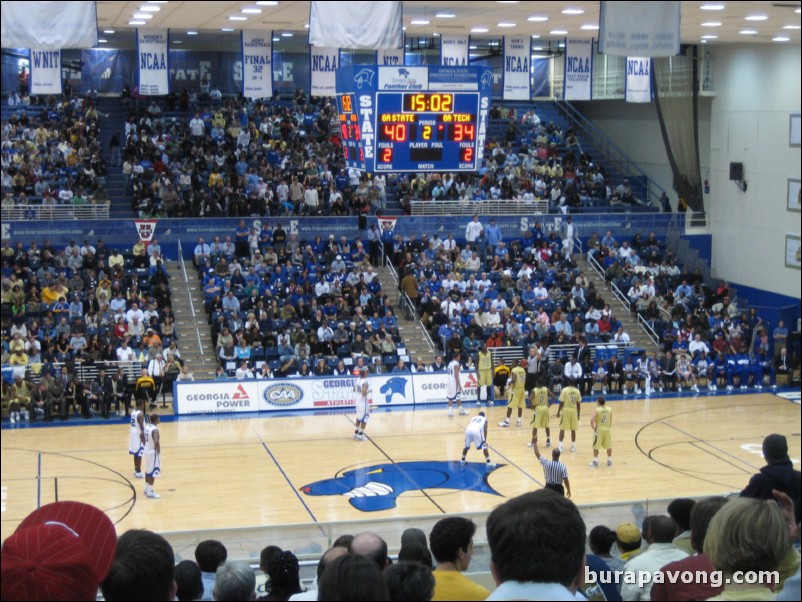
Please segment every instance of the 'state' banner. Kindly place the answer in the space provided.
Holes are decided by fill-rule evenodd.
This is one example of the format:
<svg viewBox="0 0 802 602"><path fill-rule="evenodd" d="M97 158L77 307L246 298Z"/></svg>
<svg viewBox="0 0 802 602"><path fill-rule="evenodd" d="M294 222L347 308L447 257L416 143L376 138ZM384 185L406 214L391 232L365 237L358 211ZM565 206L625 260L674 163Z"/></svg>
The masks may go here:
<svg viewBox="0 0 802 602"><path fill-rule="evenodd" d="M336 93L336 71L339 67L339 49L310 46L310 94L313 96L326 96L333 97Z"/></svg>
<svg viewBox="0 0 802 602"><path fill-rule="evenodd" d="M273 93L272 31L264 31L242 30L243 96L247 98L271 98Z"/></svg>
<svg viewBox="0 0 802 602"><path fill-rule="evenodd" d="M531 96L531 78L530 73L531 47L530 36L505 36L504 43L503 88L503 100L529 100Z"/></svg>
<svg viewBox="0 0 802 602"><path fill-rule="evenodd" d="M564 93L564 100L592 100L592 95L593 39L567 39L565 46Z"/></svg>
<svg viewBox="0 0 802 602"><path fill-rule="evenodd" d="M139 82L139 94L146 96L168 95L169 91L168 34L168 29L137 29L137 51Z"/></svg>
<svg viewBox="0 0 802 602"><path fill-rule="evenodd" d="M44 50L30 49L30 93L33 95L58 95L62 94L62 63L60 50Z"/></svg>
<svg viewBox="0 0 802 602"><path fill-rule="evenodd" d="M652 61L649 57L627 57L626 61L626 87L625 98L626 102L641 103L648 103L652 101L651 75Z"/></svg>
<svg viewBox="0 0 802 602"><path fill-rule="evenodd" d="M470 39L469 36L457 35L440 35L441 49L441 64L451 66L464 66L468 65Z"/></svg>

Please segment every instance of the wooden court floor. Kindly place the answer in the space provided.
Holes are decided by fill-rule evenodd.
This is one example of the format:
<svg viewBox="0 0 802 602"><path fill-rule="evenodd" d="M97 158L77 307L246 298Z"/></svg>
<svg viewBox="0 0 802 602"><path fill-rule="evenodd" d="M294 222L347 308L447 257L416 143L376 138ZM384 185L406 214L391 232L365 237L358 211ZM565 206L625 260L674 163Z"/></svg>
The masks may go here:
<svg viewBox="0 0 802 602"><path fill-rule="evenodd" d="M398 517L490 510L505 499L543 486L543 472L528 444L530 411L525 411L524 428L499 428L505 409L498 405L488 409L490 455L499 467L487 473L481 453L471 449L465 469L458 466L468 416L449 419L444 409L375 411L367 428L370 441L354 442L349 414L238 418L188 419L161 423L162 476L156 483L159 501L143 497L144 481L134 478L132 461L127 451L128 423L62 428L4 429L2 433L2 539L6 538L33 508L58 499L82 500L106 510L121 532L133 527L162 531L196 530ZM763 464L760 448L763 437L773 431L787 435L791 458L800 459L800 406L772 393L613 401L613 467L590 468L592 434L589 424L594 403L583 403L576 453L564 453L576 502L582 504L728 493L740 490ZM557 420L553 419L552 442L556 442ZM471 415L480 410L469 406Z"/></svg>

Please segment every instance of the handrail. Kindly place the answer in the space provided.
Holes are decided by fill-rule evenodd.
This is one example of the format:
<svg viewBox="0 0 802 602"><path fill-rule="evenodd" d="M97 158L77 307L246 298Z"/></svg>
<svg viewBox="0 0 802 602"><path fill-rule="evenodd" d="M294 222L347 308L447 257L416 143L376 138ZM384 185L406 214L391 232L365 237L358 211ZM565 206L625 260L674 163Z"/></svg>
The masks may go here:
<svg viewBox="0 0 802 602"><path fill-rule="evenodd" d="M619 301L629 314L631 311L630 305L628 299L614 282L610 282L611 290L616 299Z"/></svg>
<svg viewBox="0 0 802 602"><path fill-rule="evenodd" d="M3 221L19 221L40 220L44 221L65 220L108 220L110 212L109 205L105 204L76 205L62 205L46 206L35 204L8 206L0 207L0 216Z"/></svg>
<svg viewBox="0 0 802 602"><path fill-rule="evenodd" d="M554 103L561 109L572 124L589 136L596 147L604 156L614 163L623 174L631 174L645 178L647 183L647 202L656 201L665 191L657 184L640 168L636 162L632 159L594 124L569 103L557 98Z"/></svg>
<svg viewBox="0 0 802 602"><path fill-rule="evenodd" d="M605 280L605 276L604 271L600 264L595 258L595 256L589 254L585 257L587 257L587 262L602 280Z"/></svg>
<svg viewBox="0 0 802 602"><path fill-rule="evenodd" d="M193 323L196 334L198 344L198 348L202 357L205 356L204 346L202 343L199 330L197 327L197 322L192 295L190 290L188 277L183 256L181 241L179 238L178 243L178 254L182 270L185 283L185 290L189 299L190 310L192 315Z"/></svg>
<svg viewBox="0 0 802 602"><path fill-rule="evenodd" d="M438 353L434 342L428 330L422 320L423 319L418 318L416 306L406 292L401 291L401 298L406 306L407 310L413 317L424 334L424 340L429 348L430 352L435 355Z"/></svg>
<svg viewBox="0 0 802 602"><path fill-rule="evenodd" d="M485 200L475 201L471 200L455 201L432 201L410 200L411 215L415 216L426 215L438 215L442 216L457 215L495 215L506 214L517 215L548 214L550 204L545 200L535 200L531 201L518 199L516 200Z"/></svg>
<svg viewBox="0 0 802 602"><path fill-rule="evenodd" d="M652 327L648 323L642 316L640 313L636 313L639 326L654 345L659 345L659 337Z"/></svg>

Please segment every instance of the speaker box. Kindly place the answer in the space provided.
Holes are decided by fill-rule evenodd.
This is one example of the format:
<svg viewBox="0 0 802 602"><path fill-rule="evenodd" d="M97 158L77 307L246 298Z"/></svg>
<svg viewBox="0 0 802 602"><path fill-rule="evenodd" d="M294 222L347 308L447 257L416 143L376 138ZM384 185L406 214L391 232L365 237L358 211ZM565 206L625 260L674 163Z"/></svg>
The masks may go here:
<svg viewBox="0 0 802 602"><path fill-rule="evenodd" d="M731 162L729 168L729 179L732 181L743 181L743 163L739 162Z"/></svg>

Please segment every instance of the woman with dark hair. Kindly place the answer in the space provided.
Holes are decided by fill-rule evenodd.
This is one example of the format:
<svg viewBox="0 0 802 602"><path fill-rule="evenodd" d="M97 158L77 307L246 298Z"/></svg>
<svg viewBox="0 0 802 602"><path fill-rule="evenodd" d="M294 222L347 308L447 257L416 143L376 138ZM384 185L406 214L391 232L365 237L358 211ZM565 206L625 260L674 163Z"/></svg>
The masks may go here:
<svg viewBox="0 0 802 602"><path fill-rule="evenodd" d="M269 579L267 583L268 591L268 595L258 598L259 600L278 601L286 601L292 596L303 591L300 584L299 571L299 563L297 557L291 552L287 551L283 551L272 557L266 564L265 568Z"/></svg>
<svg viewBox="0 0 802 602"><path fill-rule="evenodd" d="M336 559L326 568L319 581L318 600L333 601L385 601L389 600L386 584L377 564L366 557L353 554L347 554Z"/></svg>

